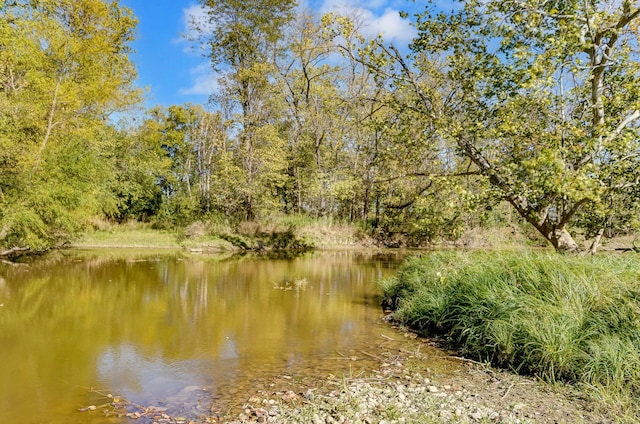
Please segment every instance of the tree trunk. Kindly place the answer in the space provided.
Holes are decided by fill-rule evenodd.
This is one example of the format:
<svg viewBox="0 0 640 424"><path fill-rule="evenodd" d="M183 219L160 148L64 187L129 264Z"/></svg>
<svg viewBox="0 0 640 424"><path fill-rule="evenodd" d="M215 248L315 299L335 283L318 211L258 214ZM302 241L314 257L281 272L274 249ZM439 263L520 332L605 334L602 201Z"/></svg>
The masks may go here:
<svg viewBox="0 0 640 424"><path fill-rule="evenodd" d="M369 210L370 185L368 182L365 190L363 204L362 214L361 218L364 222L368 220Z"/></svg>
<svg viewBox="0 0 640 424"><path fill-rule="evenodd" d="M56 125L54 118L56 111L58 99L60 88L62 81L62 75L57 80L50 109L48 114L46 132L43 140L38 151L38 152L34 166L34 170L38 170L41 160L44 151L50 138L53 129Z"/></svg>
<svg viewBox="0 0 640 424"><path fill-rule="evenodd" d="M0 251L0 257L7 257L16 256L24 253L30 251L30 248L26 247L12 247L11 249L4 251Z"/></svg>
<svg viewBox="0 0 640 424"><path fill-rule="evenodd" d="M582 250L578 244L574 240L570 233L564 228L560 228L553 231L549 239L552 244L559 253L576 253Z"/></svg>
<svg viewBox="0 0 640 424"><path fill-rule="evenodd" d="M596 235L596 236L593 241L589 250L589 254L595 255L600 244L601 239L604 233L605 229L604 227L601 227Z"/></svg>

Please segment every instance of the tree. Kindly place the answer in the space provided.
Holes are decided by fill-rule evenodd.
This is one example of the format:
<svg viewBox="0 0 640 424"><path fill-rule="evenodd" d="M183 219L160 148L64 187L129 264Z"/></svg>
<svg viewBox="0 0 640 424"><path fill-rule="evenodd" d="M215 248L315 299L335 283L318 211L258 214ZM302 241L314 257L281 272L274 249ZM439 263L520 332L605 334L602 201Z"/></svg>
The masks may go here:
<svg viewBox="0 0 640 424"><path fill-rule="evenodd" d="M97 200L104 191L98 172L105 170L99 159L101 153L96 138L108 121L109 115L137 101L137 91L133 89L135 71L128 57L136 21L130 10L119 6L117 2L106 2L98 0L81 0L36 1L17 0L9 2L0 1L0 144L3 152L0 156L0 174L4 177L0 185L0 245L38 250L65 243L78 231L87 217L100 209Z"/></svg>
<svg viewBox="0 0 640 424"><path fill-rule="evenodd" d="M208 16L208 25L200 26L200 41L210 49L207 54L214 69L222 73L221 84L222 91L218 99L228 103L226 109L238 111L235 120L240 147L237 151L244 172L243 185L245 218L251 220L262 209L273 203L278 188L284 182L278 176L284 168L284 143L279 129L275 124L274 114L280 109L276 104L272 89L275 59L280 51L279 43L282 39L284 26L293 18L294 0L199 0ZM229 102L233 102L236 107L229 107Z"/></svg>
<svg viewBox="0 0 640 424"><path fill-rule="evenodd" d="M287 181L282 194L287 212L308 213L317 216L323 213L327 202L327 190L322 189L326 181L325 177L334 167L332 142L339 115L337 106L339 99L339 67L326 63L333 47L323 36L323 30L314 15L300 14L285 33L286 52L276 59L277 82L283 93L283 108L282 119L286 132L288 156Z"/></svg>
<svg viewBox="0 0 640 424"><path fill-rule="evenodd" d="M613 205L608 201L614 193L637 185L638 153L637 121L640 116L638 90L637 38L631 26L640 14L636 1L557 2L517 1L491 2L467 2L463 11L433 20L420 18L417 24L422 33L414 45L415 51L452 49L449 75L457 84L461 106L454 116L463 118L462 125L449 126L461 153L470 159L522 216L559 250L575 251L580 249L569 232L569 225L578 213L588 205L597 207L605 216L624 205ZM454 34L470 36L471 43L451 42ZM454 25L449 31L443 25Z"/></svg>
<svg viewBox="0 0 640 424"><path fill-rule="evenodd" d="M463 176L474 177L477 172L468 170L468 164L454 155L452 145L441 135L436 116L424 108L447 83L436 61L416 57L412 67L393 45L386 45L382 37L367 41L358 31L358 19L330 14L323 17L326 33L340 44L338 48L347 59L343 97L346 106L342 113L352 119L352 143L346 150L352 157L352 209L358 204L356 218L371 221L377 235L383 243L420 245L438 238L459 238L466 216L475 209L480 197L468 189L469 182L453 178Z"/></svg>
<svg viewBox="0 0 640 424"><path fill-rule="evenodd" d="M590 207L599 227L611 221L608 217L636 202L640 156L639 134L640 98L637 26L640 10L636 1L624 0L598 1L471 0L458 2L450 11L443 11L430 2L423 13L416 15L415 25L420 33L411 46L413 63L406 60L395 48L374 40L361 58L382 75L391 76L394 82L413 91L426 127L437 126L440 137L453 143L459 155L469 161L512 206L516 211L559 251L581 251L569 230L580 213ZM425 84L418 76L427 71L440 85ZM591 249L596 249L597 237Z"/></svg>
<svg viewBox="0 0 640 424"><path fill-rule="evenodd" d="M117 127L113 126L105 127L100 137L102 141L101 152L101 162L109 168L101 174L101 178L105 184L107 192L100 202L102 213L105 217L122 222L129 220L148 221L159 212L162 202L162 192L158 182L159 178L166 172L167 164L154 142L154 138L150 137L144 126L137 128L130 124L119 122Z"/></svg>

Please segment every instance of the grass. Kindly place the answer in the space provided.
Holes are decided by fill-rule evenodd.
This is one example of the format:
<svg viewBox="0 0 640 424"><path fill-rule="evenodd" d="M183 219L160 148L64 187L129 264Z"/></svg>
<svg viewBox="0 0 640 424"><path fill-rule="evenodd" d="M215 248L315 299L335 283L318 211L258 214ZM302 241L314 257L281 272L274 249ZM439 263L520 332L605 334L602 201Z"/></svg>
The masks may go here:
<svg viewBox="0 0 640 424"><path fill-rule="evenodd" d="M394 319L424 335L438 337L467 357L539 377L549 382L560 381L574 383L611 400L627 399L632 404L640 392L640 259L634 254L587 257L567 256L538 252L439 252L408 260L396 276L382 283L385 304L395 310Z"/></svg>
<svg viewBox="0 0 640 424"><path fill-rule="evenodd" d="M181 247L176 232L167 230L161 230L153 229L150 224L132 222L121 224L114 224L104 221L95 224L93 229L85 232L79 239L73 242L73 247L135 247L158 248L175 248L177 249Z"/></svg>
<svg viewBox="0 0 640 424"><path fill-rule="evenodd" d="M149 247L201 249L221 252L255 250L306 251L314 248L323 249L338 249L371 247L371 240L356 225L336 222L321 218L317 219L300 215L275 215L256 221L231 224L219 220L197 221L187 226L173 229L161 229L149 223L129 222L120 224L98 219L93 221L90 229L72 243L72 247Z"/></svg>

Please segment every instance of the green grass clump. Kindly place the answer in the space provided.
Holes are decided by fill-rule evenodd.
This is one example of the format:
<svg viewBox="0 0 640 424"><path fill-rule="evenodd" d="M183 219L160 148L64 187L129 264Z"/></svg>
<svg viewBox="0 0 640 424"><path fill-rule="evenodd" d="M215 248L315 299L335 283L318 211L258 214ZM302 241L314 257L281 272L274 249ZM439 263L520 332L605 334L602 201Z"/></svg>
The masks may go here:
<svg viewBox="0 0 640 424"><path fill-rule="evenodd" d="M640 258L632 255L581 257L538 252L440 252L408 260L396 276L382 283L385 304L393 307L395 320L425 335L440 336L463 354L472 358L540 377L548 381L565 381L602 389L609 393L625 393L634 396L640 393Z"/></svg>

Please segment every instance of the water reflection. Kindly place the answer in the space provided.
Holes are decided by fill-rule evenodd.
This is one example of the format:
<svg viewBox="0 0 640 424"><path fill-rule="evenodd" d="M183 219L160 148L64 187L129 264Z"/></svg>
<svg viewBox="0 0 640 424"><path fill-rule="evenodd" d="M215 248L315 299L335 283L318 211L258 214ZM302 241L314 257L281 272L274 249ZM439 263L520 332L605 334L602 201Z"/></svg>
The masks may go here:
<svg viewBox="0 0 640 424"><path fill-rule="evenodd" d="M3 266L0 270L0 388L0 422L101 422L99 414L79 414L76 409L93 401L86 388L98 388L101 392L117 394L137 403L158 405L196 398L195 409L186 413L204 413L210 408L223 408L237 399L240 391L253 389L278 376L349 372L357 363L345 360L370 348L372 339L379 336L380 308L374 304L375 281L388 275L400 260L399 256L373 256L354 253L338 253L309 255L302 258L269 260L257 258L230 260L188 256L179 253L101 252L90 251L59 254L17 266Z"/></svg>

